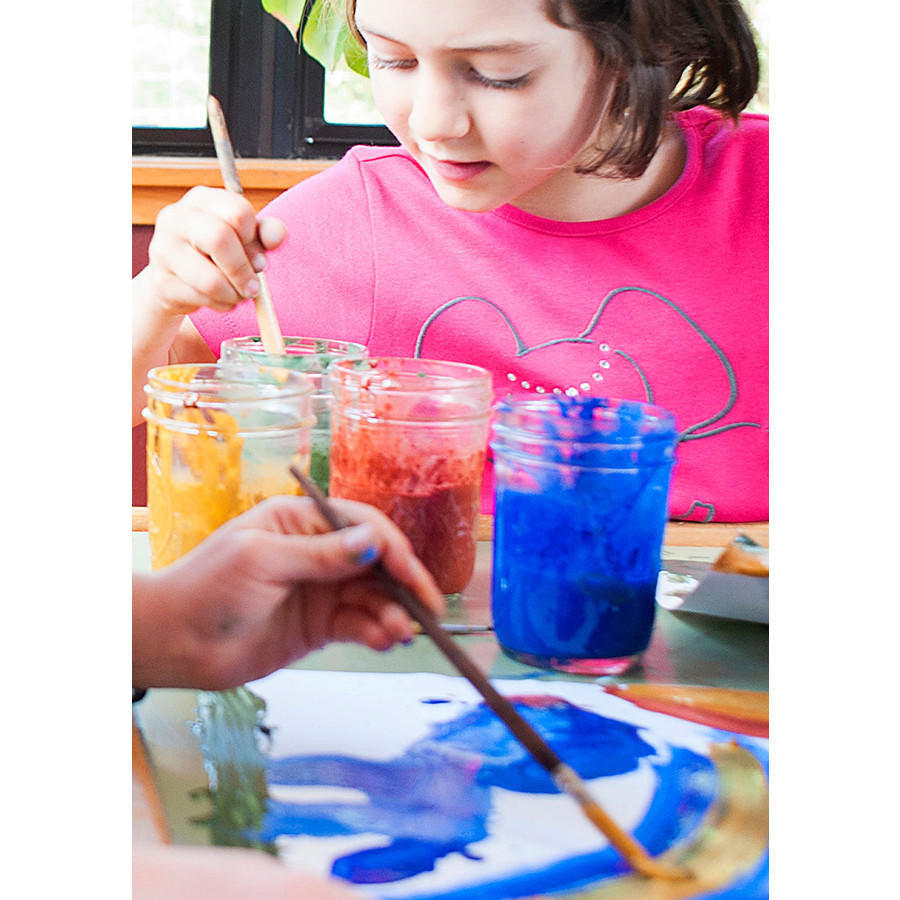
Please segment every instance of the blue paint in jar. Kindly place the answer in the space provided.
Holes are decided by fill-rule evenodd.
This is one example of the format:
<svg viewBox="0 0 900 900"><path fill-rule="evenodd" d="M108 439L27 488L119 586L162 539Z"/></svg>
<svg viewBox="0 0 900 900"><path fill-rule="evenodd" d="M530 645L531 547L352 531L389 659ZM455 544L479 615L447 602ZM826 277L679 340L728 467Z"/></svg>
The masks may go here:
<svg viewBox="0 0 900 900"><path fill-rule="evenodd" d="M497 405L493 439L495 487L494 555L492 581L492 608L496 637L507 654L532 665L586 674L618 674L632 667L649 644L655 615L655 596L663 535L667 517L669 484L677 436L673 415L659 407L643 403L602 398L551 398L504 401Z"/></svg>

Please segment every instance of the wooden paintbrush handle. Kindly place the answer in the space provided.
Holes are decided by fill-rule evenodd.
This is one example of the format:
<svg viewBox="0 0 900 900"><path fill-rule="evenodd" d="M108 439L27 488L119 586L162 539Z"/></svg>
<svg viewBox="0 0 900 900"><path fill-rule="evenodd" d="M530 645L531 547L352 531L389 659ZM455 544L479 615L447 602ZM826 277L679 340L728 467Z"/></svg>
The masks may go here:
<svg viewBox="0 0 900 900"><path fill-rule="evenodd" d="M263 272L258 272L257 277L260 284L260 292L254 300L262 344L267 354L281 355L285 354L285 344L277 320L267 282Z"/></svg>
<svg viewBox="0 0 900 900"><path fill-rule="evenodd" d="M235 159L223 111L217 99L210 94L207 101L207 110L210 128L225 188L233 193L244 194L237 170ZM285 347L281 331L278 324L265 276L260 271L257 275L260 285L260 291L254 302L259 330L264 350L267 354L284 355Z"/></svg>

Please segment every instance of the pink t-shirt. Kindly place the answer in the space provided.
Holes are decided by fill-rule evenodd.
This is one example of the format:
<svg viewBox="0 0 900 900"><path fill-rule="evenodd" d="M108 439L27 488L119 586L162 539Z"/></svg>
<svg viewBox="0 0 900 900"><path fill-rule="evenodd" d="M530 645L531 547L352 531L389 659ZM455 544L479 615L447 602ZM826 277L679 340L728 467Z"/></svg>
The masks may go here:
<svg viewBox="0 0 900 900"><path fill-rule="evenodd" d="M373 353L472 362L492 370L497 395L570 393L651 401L674 412L680 435L670 501L670 516L693 521L751 521L768 519L768 116L744 115L738 129L704 107L678 114L687 149L685 170L669 191L647 206L618 218L587 222L557 222L505 206L488 213L468 213L444 205L421 169L402 148L352 148L338 164L279 195L263 212L286 223L288 235L282 246L269 254L267 276L283 334L362 341ZM259 333L250 302L227 314L202 309L192 319L214 353L225 338Z"/></svg>

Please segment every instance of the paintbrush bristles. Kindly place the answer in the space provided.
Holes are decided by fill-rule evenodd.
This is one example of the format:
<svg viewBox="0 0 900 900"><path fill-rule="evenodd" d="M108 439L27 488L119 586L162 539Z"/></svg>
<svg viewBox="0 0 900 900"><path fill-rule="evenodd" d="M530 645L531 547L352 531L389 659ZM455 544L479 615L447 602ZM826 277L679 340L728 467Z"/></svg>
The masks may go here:
<svg viewBox="0 0 900 900"><path fill-rule="evenodd" d="M586 785L572 768L561 762L551 774L555 783L559 789L576 800L585 815L607 838L612 845L636 871L643 875L668 880L683 880L691 877L691 873L684 868L671 865L651 857L637 840L618 825L589 793Z"/></svg>

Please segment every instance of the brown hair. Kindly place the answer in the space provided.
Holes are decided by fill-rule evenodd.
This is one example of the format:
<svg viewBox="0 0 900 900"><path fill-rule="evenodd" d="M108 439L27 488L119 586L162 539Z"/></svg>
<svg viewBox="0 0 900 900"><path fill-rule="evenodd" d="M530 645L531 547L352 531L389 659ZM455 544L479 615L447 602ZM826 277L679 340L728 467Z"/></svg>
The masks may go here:
<svg viewBox="0 0 900 900"><path fill-rule="evenodd" d="M751 24L739 0L543 0L548 17L554 24L582 32L594 48L599 66L616 80L607 113L619 126L610 146L594 146L592 157L576 169L579 173L633 178L643 174L659 144L665 122L672 113L705 104L736 121L759 87L759 60ZM356 0L345 0L345 14L352 34L365 46L354 22Z"/></svg>

